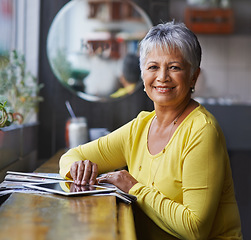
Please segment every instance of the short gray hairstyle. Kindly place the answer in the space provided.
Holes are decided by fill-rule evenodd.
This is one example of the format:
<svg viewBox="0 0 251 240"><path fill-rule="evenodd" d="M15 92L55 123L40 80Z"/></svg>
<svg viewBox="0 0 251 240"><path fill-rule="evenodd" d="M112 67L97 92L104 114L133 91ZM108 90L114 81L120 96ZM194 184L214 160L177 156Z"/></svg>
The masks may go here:
<svg viewBox="0 0 251 240"><path fill-rule="evenodd" d="M195 34L190 30L186 27L184 23L176 23L174 21L170 22L164 23L156 26L152 27L140 43L140 67L142 71L144 65L148 54L153 50L159 47L164 50L171 51L177 49L180 51L186 61L190 64L191 68L191 74L192 76L200 66L201 60L201 55L202 53L200 44Z"/></svg>

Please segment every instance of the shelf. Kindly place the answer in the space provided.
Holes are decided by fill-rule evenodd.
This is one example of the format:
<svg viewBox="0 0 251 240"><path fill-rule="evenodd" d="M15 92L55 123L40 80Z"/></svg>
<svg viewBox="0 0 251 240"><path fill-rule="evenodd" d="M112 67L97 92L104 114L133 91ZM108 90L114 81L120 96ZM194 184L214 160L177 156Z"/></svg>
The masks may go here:
<svg viewBox="0 0 251 240"><path fill-rule="evenodd" d="M193 31L194 33L207 34L230 34L234 32L234 17L233 10L229 8L229 9L216 8L210 9L188 8L185 11L185 23L189 29Z"/></svg>
<svg viewBox="0 0 251 240"><path fill-rule="evenodd" d="M133 20L137 21L141 19L140 15L133 9L133 7L130 3L117 1L94 0L89 0L88 2L89 6L89 18L92 19L98 19L104 21L112 21L125 20L125 19L129 20Z"/></svg>

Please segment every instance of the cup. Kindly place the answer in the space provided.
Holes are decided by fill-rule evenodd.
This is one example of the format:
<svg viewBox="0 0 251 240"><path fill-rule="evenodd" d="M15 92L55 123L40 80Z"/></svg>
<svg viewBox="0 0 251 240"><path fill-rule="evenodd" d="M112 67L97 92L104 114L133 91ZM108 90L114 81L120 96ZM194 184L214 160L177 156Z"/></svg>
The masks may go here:
<svg viewBox="0 0 251 240"><path fill-rule="evenodd" d="M69 148L73 148L86 143L89 141L89 137L88 130L87 121L85 117L75 117L77 118L72 118L67 121L66 126L66 132L65 136L66 140L66 146Z"/></svg>

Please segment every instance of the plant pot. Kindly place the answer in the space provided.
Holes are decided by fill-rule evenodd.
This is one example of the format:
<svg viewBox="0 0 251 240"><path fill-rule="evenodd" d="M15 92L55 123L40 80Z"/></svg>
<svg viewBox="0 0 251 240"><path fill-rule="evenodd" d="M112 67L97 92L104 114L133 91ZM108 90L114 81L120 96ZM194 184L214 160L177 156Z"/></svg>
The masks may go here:
<svg viewBox="0 0 251 240"><path fill-rule="evenodd" d="M16 125L12 125L8 127L2 128L0 130L0 181L2 181L5 175L7 170L18 171L33 171L37 166L37 141L38 123L31 123L33 124Z"/></svg>

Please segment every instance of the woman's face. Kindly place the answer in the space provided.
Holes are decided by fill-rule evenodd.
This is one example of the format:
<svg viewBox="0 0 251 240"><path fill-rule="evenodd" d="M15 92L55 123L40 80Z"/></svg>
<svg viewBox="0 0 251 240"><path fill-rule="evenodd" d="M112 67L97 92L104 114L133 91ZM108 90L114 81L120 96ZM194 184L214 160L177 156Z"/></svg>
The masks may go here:
<svg viewBox="0 0 251 240"><path fill-rule="evenodd" d="M144 65L142 71L142 75L145 87L146 92L151 100L156 104L162 106L177 106L190 99L191 95L191 87L194 86L197 79L197 74L191 77L190 70L190 65L183 57L179 50L174 50L169 53L159 48L153 50L148 54Z"/></svg>

